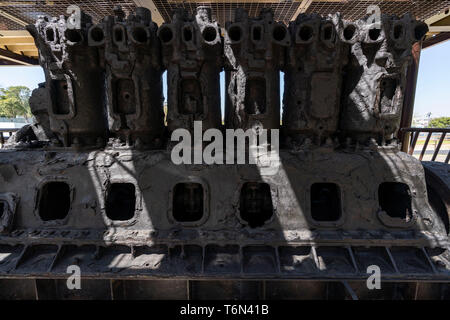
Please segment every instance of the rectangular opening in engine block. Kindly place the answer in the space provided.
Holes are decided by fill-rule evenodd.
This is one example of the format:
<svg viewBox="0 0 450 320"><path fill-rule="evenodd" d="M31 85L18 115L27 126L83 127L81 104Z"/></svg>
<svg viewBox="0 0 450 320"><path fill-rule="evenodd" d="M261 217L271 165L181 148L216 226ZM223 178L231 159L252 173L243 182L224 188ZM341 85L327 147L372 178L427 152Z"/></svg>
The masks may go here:
<svg viewBox="0 0 450 320"><path fill-rule="evenodd" d="M272 218L274 210L272 200L270 187L267 183L251 182L247 182L242 186L240 198L240 216L251 228L260 227L262 226Z"/></svg>
<svg viewBox="0 0 450 320"><path fill-rule="evenodd" d="M352 261L351 255L348 248L342 247L325 246L321 246L316 248L318 266L321 271L325 271L334 274L352 273L356 271Z"/></svg>
<svg viewBox="0 0 450 320"><path fill-rule="evenodd" d="M397 88L399 83L398 79L394 78L382 78L381 80L379 92L380 98L380 104L379 106L381 114L396 114L396 103L395 99Z"/></svg>
<svg viewBox="0 0 450 320"><path fill-rule="evenodd" d="M39 202L39 214L40 218L44 221L61 220L66 218L69 212L71 205L71 191L70 187L67 183L58 181L48 182L43 185L40 191Z"/></svg>
<svg viewBox="0 0 450 320"><path fill-rule="evenodd" d="M203 115L203 100L200 82L196 79L189 79L183 79L180 81L179 94L179 99L178 103L179 107L178 113L185 115Z"/></svg>
<svg viewBox="0 0 450 320"><path fill-rule="evenodd" d="M324 41L328 42L333 43L336 41L336 33L334 25L331 23L327 23L321 27L321 40Z"/></svg>
<svg viewBox="0 0 450 320"><path fill-rule="evenodd" d="M58 115L68 115L70 112L70 108L69 89L68 84L66 80L51 80L52 102L52 108L53 114Z"/></svg>
<svg viewBox="0 0 450 320"><path fill-rule="evenodd" d="M404 220L409 221L412 216L411 197L411 193L408 185L403 183L395 182L385 182L380 185L378 190L379 204L380 208L387 213L390 217L395 218L399 218Z"/></svg>
<svg viewBox="0 0 450 320"><path fill-rule="evenodd" d="M123 114L127 115L136 113L136 107L135 86L133 80L129 79L118 79L113 81L113 87L114 103L113 101L114 109L114 113L119 114Z"/></svg>
<svg viewBox="0 0 450 320"><path fill-rule="evenodd" d="M169 258L169 249L166 245L160 244L153 244L155 245L143 246L138 246L134 247L134 259L130 262L131 264L130 269L141 272L159 272L163 273L172 272L179 266L172 264Z"/></svg>
<svg viewBox="0 0 450 320"><path fill-rule="evenodd" d="M251 79L247 80L245 91L245 109L246 113L251 115L264 114L266 111L266 83L265 79L260 78Z"/></svg>
<svg viewBox="0 0 450 320"><path fill-rule="evenodd" d="M199 183L180 183L175 186L173 194L173 210L172 214L175 221L180 222L193 222L200 221L204 214L204 193L203 186Z"/></svg>
<svg viewBox="0 0 450 320"><path fill-rule="evenodd" d="M129 220L133 218L135 214L136 202L136 189L134 184L130 183L112 183L109 188L107 192L106 201L106 214L108 218L114 221L124 221Z"/></svg>
<svg viewBox="0 0 450 320"><path fill-rule="evenodd" d="M67 271L67 267L73 264L73 261L77 261L77 265L85 272L92 272L91 268L93 267L92 261L94 257L98 257L98 248L94 245L64 245L59 255L57 260L55 262L52 270L57 273L64 273Z"/></svg>
<svg viewBox="0 0 450 320"><path fill-rule="evenodd" d="M326 222L337 221L341 218L342 214L340 194L340 190L337 184L331 183L314 183L311 187L310 199L311 203L311 215L314 220L320 222Z"/></svg>
<svg viewBox="0 0 450 320"><path fill-rule="evenodd" d="M5 202L1 201L0 202L0 219L2 218L6 209L6 206Z"/></svg>

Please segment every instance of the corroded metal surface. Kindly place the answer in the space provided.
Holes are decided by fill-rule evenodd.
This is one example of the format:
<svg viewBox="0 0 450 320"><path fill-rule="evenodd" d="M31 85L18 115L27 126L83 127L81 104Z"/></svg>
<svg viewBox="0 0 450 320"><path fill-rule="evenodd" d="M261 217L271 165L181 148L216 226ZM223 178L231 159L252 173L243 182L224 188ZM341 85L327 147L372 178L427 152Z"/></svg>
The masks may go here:
<svg viewBox="0 0 450 320"><path fill-rule="evenodd" d="M219 26L211 17L211 9L206 7L198 7L196 17L190 17L185 9L179 9L175 12L173 21L169 24L163 24L157 32L162 44L163 59L164 65L167 69L168 98L167 107L167 118L168 128L170 132L178 128L193 129L195 121L201 121L203 129L221 127L220 102L220 88L219 75L222 68L222 55L223 44Z"/></svg>
<svg viewBox="0 0 450 320"><path fill-rule="evenodd" d="M267 129L280 128L280 107L279 72L284 62L285 49L291 42L287 28L282 24L273 20L273 13L269 10L262 10L259 18L249 18L246 11L242 9L236 9L235 21L226 25L227 30L224 51L229 70L226 75L226 89L225 124L227 128L241 128L245 129L257 127L262 127Z"/></svg>
<svg viewBox="0 0 450 320"><path fill-rule="evenodd" d="M39 18L35 25L29 25L28 29L34 38L39 51L40 63L44 70L46 80L45 87L49 95L42 94L41 99L50 99L47 105L50 122L50 128L59 139L55 143L65 147L85 145L101 147L106 143L107 133L106 119L104 115L104 105L102 99L103 84L102 79L103 72L99 64L98 53L96 48L88 45L87 36L87 31L92 24L90 16L82 14L81 19L81 29L68 29L65 17L53 18L49 21L43 17ZM34 91L34 96L37 100L38 91Z"/></svg>
<svg viewBox="0 0 450 320"><path fill-rule="evenodd" d="M289 27L293 45L288 48L285 70L285 91L283 103L284 107L283 120L283 128L290 139L290 145L302 143L304 139L312 139L320 144L324 139L332 137L337 131L341 104L342 78L343 68L347 65L349 46L343 38L344 23L339 14L325 18L318 15L309 15L301 14Z"/></svg>
<svg viewBox="0 0 450 320"><path fill-rule="evenodd" d="M0 193L9 209L13 199L20 200L20 206L15 209L15 220L8 218L3 219L4 232L0 239L4 252L14 252L2 264L1 270L4 275L41 273L52 274L55 263L66 260L66 255L82 255L84 275L110 276L111 268L119 268L112 273L117 277L136 276L175 276L242 277L309 277L340 278L364 276L364 268L354 268L357 259L364 265L374 261L394 266L383 276L399 279L413 275L417 278L449 279L449 271L444 249L449 245L444 223L428 204L422 166L418 161L401 152L380 150L360 154L350 150L332 153L320 150L295 154L281 151L282 167L276 176L261 176L256 167L235 165L225 166L205 166L201 169L171 164L168 152L132 152L105 150L83 153L42 151L2 152L0 158L1 187ZM239 203L244 184L251 181L269 184L274 211L268 220L256 228L243 218ZM176 221L174 187L181 182L201 183L205 204L201 218L196 221ZM406 184L411 190L411 214L402 218L393 218L379 207L379 185L387 180ZM339 184L340 201L338 218L331 221L320 221L312 215L311 184L324 181ZM112 185L125 182L135 185L135 212L130 219L112 218L106 204ZM43 188L46 183L64 182L69 186L67 214L59 219L46 219L43 210ZM446 262L439 268L431 262L435 258ZM396 270L405 260L409 261L403 270ZM322 259L317 251L332 256ZM370 246L358 259L359 252ZM48 259L44 267L42 255ZM390 169L396 163L395 173ZM12 213L6 213L5 217L12 217ZM444 248L437 254L436 248ZM309 264L303 259L311 259Z"/></svg>
<svg viewBox="0 0 450 320"><path fill-rule="evenodd" d="M124 13L120 8L115 8L115 15L104 18L99 24L90 28L88 37L90 45L98 49L100 62L104 70L105 95L104 100L107 112L110 133L116 138L113 143L118 146L123 145L132 145L138 148L149 148L160 147L163 122L162 102L163 102L161 77L163 69L161 63L161 56L159 42L156 35L157 26L151 19L151 12L145 8L139 8L131 15L125 18Z"/></svg>
<svg viewBox="0 0 450 320"><path fill-rule="evenodd" d="M408 64L412 58L412 45L422 39L427 31L427 26L423 23L419 23L407 14L401 18L386 16L382 16L380 23L380 28L374 28L368 19L362 19L351 25L347 25L343 31L343 35L353 30L352 38L348 35L348 42L352 44L348 73L345 85L343 110L341 114L342 130L347 134L359 140L369 137L381 141L392 140L396 135L399 127L406 83L406 73Z"/></svg>
<svg viewBox="0 0 450 320"><path fill-rule="evenodd" d="M271 10L263 10L258 18L249 18L244 10L237 10L234 22L227 24L224 36L206 8L200 6L195 17L177 9L173 21L157 29L148 10L140 8L126 18L120 9L94 26L85 15L81 29L69 33L60 20L40 18L35 26L29 27L38 44L47 82L34 91L30 103L37 122L18 132L0 154L0 277L63 278L68 265L79 264L85 277L110 279L163 278L282 279L363 280L369 265L380 265L383 279L393 281L450 281L448 206L443 192L450 182L445 173L428 184L430 175L438 171L401 152L395 138L402 109L405 79L413 43L420 42L427 27L406 15L401 18L384 15L379 28L365 20L347 21L338 16L301 15L287 27L273 20ZM195 121L201 121L203 129L263 129L281 129L282 146L276 170L269 174L258 165L246 164L173 164L169 134L180 127L192 131ZM163 127L161 74L168 69L168 128ZM226 107L225 126L221 125L219 73L226 69ZM279 72L285 71L284 122L280 125L280 103Z"/></svg>

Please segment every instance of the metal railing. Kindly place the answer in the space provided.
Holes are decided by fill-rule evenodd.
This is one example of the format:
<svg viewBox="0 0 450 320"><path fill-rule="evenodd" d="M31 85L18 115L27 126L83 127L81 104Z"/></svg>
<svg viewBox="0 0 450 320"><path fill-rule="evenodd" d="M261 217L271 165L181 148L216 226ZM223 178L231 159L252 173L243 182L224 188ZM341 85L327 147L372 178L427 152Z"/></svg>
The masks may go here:
<svg viewBox="0 0 450 320"><path fill-rule="evenodd" d="M9 137L11 137L12 134L20 129L21 128L0 128L0 147L1 149ZM8 135L8 137L6 139L5 134L6 132Z"/></svg>
<svg viewBox="0 0 450 320"><path fill-rule="evenodd" d="M450 128L443 129L439 128L402 128L401 130L404 135L402 150L416 157L421 161L425 158L432 154L431 159L424 159L427 160L449 163L450 157L450 133ZM433 148L429 149L430 141L434 142ZM421 149L416 150L416 146L421 146Z"/></svg>

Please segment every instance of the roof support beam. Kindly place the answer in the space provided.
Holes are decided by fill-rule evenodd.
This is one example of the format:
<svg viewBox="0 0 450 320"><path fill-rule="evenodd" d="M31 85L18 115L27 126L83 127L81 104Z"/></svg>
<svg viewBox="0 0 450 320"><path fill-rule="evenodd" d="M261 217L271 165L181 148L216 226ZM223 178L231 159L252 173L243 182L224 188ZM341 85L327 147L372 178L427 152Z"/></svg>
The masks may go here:
<svg viewBox="0 0 450 320"><path fill-rule="evenodd" d="M28 23L10 14L5 11L0 9L0 15L14 22L19 25L24 26L28 25Z"/></svg>
<svg viewBox="0 0 450 320"><path fill-rule="evenodd" d="M441 11L437 14L425 20L425 24L426 22L429 26L434 25L439 25L439 22L444 19L448 17L450 17L450 8L446 9L448 10L443 10Z"/></svg>
<svg viewBox="0 0 450 320"><path fill-rule="evenodd" d="M429 28L429 32L428 34L429 36L434 34L450 32L450 6L448 9L442 10L438 13L431 17L425 20ZM446 36L445 36L439 38L443 38L448 39L448 37ZM427 40L429 39L428 37Z"/></svg>
<svg viewBox="0 0 450 320"><path fill-rule="evenodd" d="M450 25L448 26L429 26L429 32L432 33L449 32L450 32Z"/></svg>
<svg viewBox="0 0 450 320"><path fill-rule="evenodd" d="M18 54L15 53L8 50L2 49L0 47L0 59L8 60L15 63L15 64L32 66L30 65L38 65L38 60L36 59L25 56Z"/></svg>
<svg viewBox="0 0 450 320"><path fill-rule="evenodd" d="M0 58L0 67L3 66L8 66L17 65L17 64L11 61L3 59Z"/></svg>
<svg viewBox="0 0 450 320"><path fill-rule="evenodd" d="M422 48L425 49L443 42L450 40L450 32L446 32L444 33L440 33L436 35L429 37L427 37L423 43L423 44Z"/></svg>
<svg viewBox="0 0 450 320"><path fill-rule="evenodd" d="M25 51L37 51L37 49L35 45L33 44L28 44L24 45L18 44L10 44L12 45L7 45L7 49L10 51L16 52Z"/></svg>
<svg viewBox="0 0 450 320"><path fill-rule="evenodd" d="M310 7L313 2L313 0L302 0L302 1L299 5L299 6L296 11L294 15L292 16L291 21L292 21L296 20L297 16L302 13L305 13L309 7Z"/></svg>
<svg viewBox="0 0 450 320"><path fill-rule="evenodd" d="M164 20L157 8L152 0L133 0L137 7L144 7L150 10L152 15L152 19L159 27L164 21Z"/></svg>
<svg viewBox="0 0 450 320"><path fill-rule="evenodd" d="M32 39L33 39L30 33L26 30L0 30L0 37L28 37Z"/></svg>
<svg viewBox="0 0 450 320"><path fill-rule="evenodd" d="M195 3L209 3L207 4L216 3L236 3L236 0L195 0ZM273 3L277 1L271 0L238 0L238 3L250 3L254 4L261 3ZM186 0L167 0L168 3L176 3L180 4L182 3L186 3ZM303 0L292 0L292 2L300 2ZM342 1L340 0L325 0L327 1L331 1L335 2L338 1Z"/></svg>
<svg viewBox="0 0 450 320"><path fill-rule="evenodd" d="M31 36L29 37L2 37L0 34L0 45L34 45L34 40Z"/></svg>

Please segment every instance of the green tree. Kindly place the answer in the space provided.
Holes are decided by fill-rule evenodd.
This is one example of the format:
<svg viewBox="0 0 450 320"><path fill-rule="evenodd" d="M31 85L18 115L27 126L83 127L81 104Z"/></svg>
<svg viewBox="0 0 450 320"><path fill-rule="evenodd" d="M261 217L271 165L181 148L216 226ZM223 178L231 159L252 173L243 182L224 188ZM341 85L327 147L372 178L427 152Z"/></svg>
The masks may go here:
<svg viewBox="0 0 450 320"><path fill-rule="evenodd" d="M450 128L450 117L441 117L439 118L432 119L429 123L429 126L433 128Z"/></svg>
<svg viewBox="0 0 450 320"><path fill-rule="evenodd" d="M3 117L13 118L17 116L23 116L27 118L32 116L29 104L29 99L31 94L31 90L24 86L12 86L7 88L0 88L0 116Z"/></svg>

